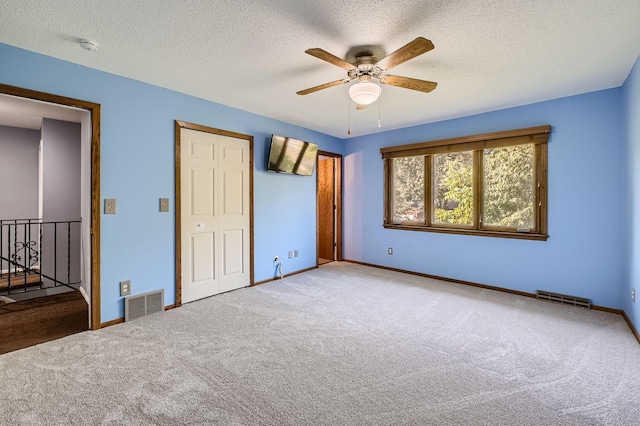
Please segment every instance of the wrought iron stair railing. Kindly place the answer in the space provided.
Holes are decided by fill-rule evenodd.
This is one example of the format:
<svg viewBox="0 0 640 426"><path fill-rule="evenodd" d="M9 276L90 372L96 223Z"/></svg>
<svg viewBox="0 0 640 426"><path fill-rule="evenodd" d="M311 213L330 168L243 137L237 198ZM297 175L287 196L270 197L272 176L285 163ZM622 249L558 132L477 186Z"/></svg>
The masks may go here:
<svg viewBox="0 0 640 426"><path fill-rule="evenodd" d="M63 286L76 289L81 282L81 268L80 264L81 248L81 220L63 221L44 221L40 219L6 219L0 221L0 295L5 295Z"/></svg>

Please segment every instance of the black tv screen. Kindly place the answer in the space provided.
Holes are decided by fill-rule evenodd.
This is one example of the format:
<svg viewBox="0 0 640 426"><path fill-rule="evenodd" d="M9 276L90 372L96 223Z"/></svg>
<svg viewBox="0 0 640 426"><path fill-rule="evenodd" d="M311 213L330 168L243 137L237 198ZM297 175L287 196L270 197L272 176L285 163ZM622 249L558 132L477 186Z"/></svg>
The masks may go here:
<svg viewBox="0 0 640 426"><path fill-rule="evenodd" d="M311 176L313 172L318 150L318 145L313 143L306 142L299 140L276 135L272 135L267 170L273 172Z"/></svg>

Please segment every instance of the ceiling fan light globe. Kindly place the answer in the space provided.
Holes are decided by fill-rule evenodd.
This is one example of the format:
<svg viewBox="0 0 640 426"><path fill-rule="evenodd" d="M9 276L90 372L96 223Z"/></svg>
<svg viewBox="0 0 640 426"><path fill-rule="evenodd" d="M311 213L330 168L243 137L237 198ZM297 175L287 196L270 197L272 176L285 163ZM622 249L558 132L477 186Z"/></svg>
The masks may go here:
<svg viewBox="0 0 640 426"><path fill-rule="evenodd" d="M352 100L357 104L362 105L369 105L377 100L381 93L381 87L374 83L368 82L361 82L351 86L349 89L349 95Z"/></svg>

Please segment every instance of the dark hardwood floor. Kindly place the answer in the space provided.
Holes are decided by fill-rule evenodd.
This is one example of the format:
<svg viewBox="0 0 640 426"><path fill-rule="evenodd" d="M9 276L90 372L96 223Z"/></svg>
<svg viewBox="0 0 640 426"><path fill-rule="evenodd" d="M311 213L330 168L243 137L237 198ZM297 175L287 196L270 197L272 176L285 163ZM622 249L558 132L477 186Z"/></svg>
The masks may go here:
<svg viewBox="0 0 640 426"><path fill-rule="evenodd" d="M88 330L88 305L79 290L65 293L12 303L0 303L0 354L6 353L63 337L69 335Z"/></svg>

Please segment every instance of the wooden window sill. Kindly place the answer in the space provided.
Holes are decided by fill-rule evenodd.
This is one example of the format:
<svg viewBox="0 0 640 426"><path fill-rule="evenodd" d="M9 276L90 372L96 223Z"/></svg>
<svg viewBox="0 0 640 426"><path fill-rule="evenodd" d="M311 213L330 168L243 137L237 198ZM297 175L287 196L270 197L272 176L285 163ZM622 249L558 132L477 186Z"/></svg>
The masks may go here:
<svg viewBox="0 0 640 426"><path fill-rule="evenodd" d="M485 230L469 229L437 227L432 227L421 225L399 224L383 224L384 228L391 229L415 231L443 233L465 235L518 239L530 240L545 241L550 237L546 234L542 234L530 232L515 232L497 231Z"/></svg>

